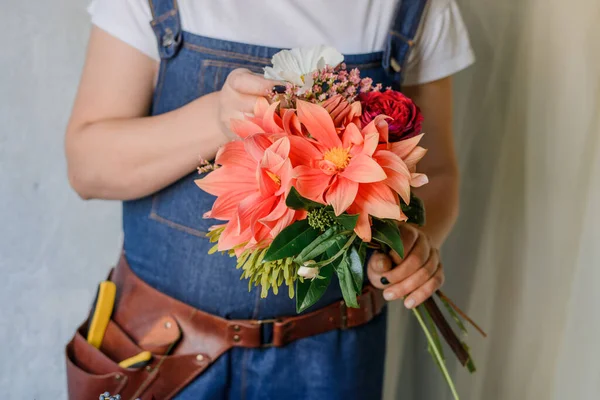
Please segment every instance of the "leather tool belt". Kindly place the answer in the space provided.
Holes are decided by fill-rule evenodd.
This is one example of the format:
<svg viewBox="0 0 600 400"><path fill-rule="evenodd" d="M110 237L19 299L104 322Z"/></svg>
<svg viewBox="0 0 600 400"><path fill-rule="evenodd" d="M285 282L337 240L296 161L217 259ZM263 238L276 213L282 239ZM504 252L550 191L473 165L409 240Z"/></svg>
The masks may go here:
<svg viewBox="0 0 600 400"><path fill-rule="evenodd" d="M258 348L281 347L293 341L337 329L347 329L367 323L382 311L385 304L380 291L370 286L366 287L358 299L361 309L347 308L342 300L307 314L268 320L228 320L199 310L166 295L151 287L136 276L128 266L125 257L121 256L119 263L111 272L110 280L116 284L117 292L114 309L99 349L89 344L86 339L87 322L80 327L66 348L68 391L70 400L98 399L100 394L108 391L111 395L120 394L123 400L165 400L170 399L204 371L221 355L233 347ZM152 359L142 367L122 368L118 363L144 351L152 352ZM262 333L266 324L272 325L272 339L265 343Z"/></svg>

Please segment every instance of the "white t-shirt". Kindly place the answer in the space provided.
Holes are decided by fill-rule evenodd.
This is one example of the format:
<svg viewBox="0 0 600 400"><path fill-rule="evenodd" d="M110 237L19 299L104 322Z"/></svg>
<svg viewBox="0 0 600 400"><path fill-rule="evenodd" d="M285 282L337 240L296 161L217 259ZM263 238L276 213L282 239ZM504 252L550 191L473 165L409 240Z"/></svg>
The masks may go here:
<svg viewBox="0 0 600 400"><path fill-rule="evenodd" d="M301 47L322 44L331 45L346 55L382 51L398 0L178 0L182 28L187 32L213 38L257 45L281 48ZM415 46L410 53L405 70L405 85L412 85L428 82L449 76L465 68L475 61L466 29L455 0L430 0L415 39ZM148 0L93 0L88 9L92 17L92 23L154 59L159 60L156 38L149 23L152 19Z"/></svg>

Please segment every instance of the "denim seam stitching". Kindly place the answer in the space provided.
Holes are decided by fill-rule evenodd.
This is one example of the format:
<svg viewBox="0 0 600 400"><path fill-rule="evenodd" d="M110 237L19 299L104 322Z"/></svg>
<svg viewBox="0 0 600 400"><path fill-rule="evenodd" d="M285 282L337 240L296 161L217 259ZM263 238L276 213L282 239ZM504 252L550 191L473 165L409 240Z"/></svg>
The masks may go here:
<svg viewBox="0 0 600 400"><path fill-rule="evenodd" d="M154 20L155 16L155 12L153 4L153 1L152 0L148 0L149 7L151 12L151 14Z"/></svg>
<svg viewBox="0 0 600 400"><path fill-rule="evenodd" d="M238 53L220 50L216 50L190 43L185 42L183 46L193 51L229 58L238 59L254 62L263 65L269 65L271 60L270 58L265 58L252 56Z"/></svg>
<svg viewBox="0 0 600 400"><path fill-rule="evenodd" d="M407 44L412 47L414 44L414 40L410 39L398 32L394 30L390 30L390 34L397 37L403 41Z"/></svg>
<svg viewBox="0 0 600 400"><path fill-rule="evenodd" d="M151 25L154 26L155 26L160 23L163 22L169 18L177 15L177 11L175 10L171 10L163 14L155 19L151 21Z"/></svg>
<svg viewBox="0 0 600 400"><path fill-rule="evenodd" d="M219 86L217 86L220 79L221 73L222 68L217 68L214 75L213 84L213 88L215 89ZM209 63L204 64L209 67L210 63Z"/></svg>
<svg viewBox="0 0 600 400"><path fill-rule="evenodd" d="M272 59L247 55L226 51L212 49L191 43L185 42L182 46L192 51L203 53L246 61L253 62L261 66L270 65ZM372 61L374 62L362 63L347 63L348 67L359 68L367 68L376 67L381 65L381 61ZM219 61L217 60L209 60L212 61Z"/></svg>
<svg viewBox="0 0 600 400"><path fill-rule="evenodd" d="M358 68L359 69L367 69L371 68L380 67L381 65L381 61L376 61L374 62L358 64L347 64L348 69Z"/></svg>
<svg viewBox="0 0 600 400"><path fill-rule="evenodd" d="M217 60L205 59L207 60L203 60L203 66L211 66L225 68L243 67L252 70L252 69L257 70L261 69L262 68L256 65L250 65L238 62L225 61Z"/></svg>
<svg viewBox="0 0 600 400"><path fill-rule="evenodd" d="M206 67L229 68L247 68L251 70L258 69L260 68L257 66L250 66L246 64L233 62L229 62L216 60L206 60L206 59L202 61L201 67L199 73L198 86L198 90L202 93L204 93L204 87L206 71ZM220 70L215 72L215 77L213 83L213 90L217 90L218 84L221 77L219 74Z"/></svg>
<svg viewBox="0 0 600 400"><path fill-rule="evenodd" d="M156 86L155 97L153 101L153 105L158 104L161 98L162 94L163 83L164 83L166 72L166 60L161 60L161 62L159 70L159 78Z"/></svg>
<svg viewBox="0 0 600 400"><path fill-rule="evenodd" d="M152 201L152 206L149 218L158 222L166 225L172 228L185 232L194 236L205 238L207 233L175 222L168 219L158 214L156 208L156 204L159 198L160 194L154 194Z"/></svg>
<svg viewBox="0 0 600 400"><path fill-rule="evenodd" d="M202 60L202 61L199 72L198 87L198 93L203 93L204 81L206 66L205 62L208 60Z"/></svg>

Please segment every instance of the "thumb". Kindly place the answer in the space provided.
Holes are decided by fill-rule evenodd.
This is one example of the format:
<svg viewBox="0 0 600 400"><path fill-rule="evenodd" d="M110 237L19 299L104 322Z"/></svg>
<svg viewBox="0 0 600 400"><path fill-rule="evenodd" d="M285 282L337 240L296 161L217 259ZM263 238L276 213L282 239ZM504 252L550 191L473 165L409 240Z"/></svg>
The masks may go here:
<svg viewBox="0 0 600 400"><path fill-rule="evenodd" d="M389 256L383 253L379 252L375 252L370 258L368 262L368 268L375 272L379 274L389 271L392 267L392 261Z"/></svg>

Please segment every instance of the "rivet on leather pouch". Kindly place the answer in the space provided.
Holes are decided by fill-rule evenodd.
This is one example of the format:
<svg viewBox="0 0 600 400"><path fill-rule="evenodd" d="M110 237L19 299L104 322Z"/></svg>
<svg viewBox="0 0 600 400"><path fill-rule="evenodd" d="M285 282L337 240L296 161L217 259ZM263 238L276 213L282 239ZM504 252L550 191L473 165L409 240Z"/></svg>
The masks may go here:
<svg viewBox="0 0 600 400"><path fill-rule="evenodd" d="M175 319L170 316L165 316L156 321L150 328L147 333L143 335L138 344L141 349L149 351L154 354L161 355L165 355L181 337L181 331Z"/></svg>

